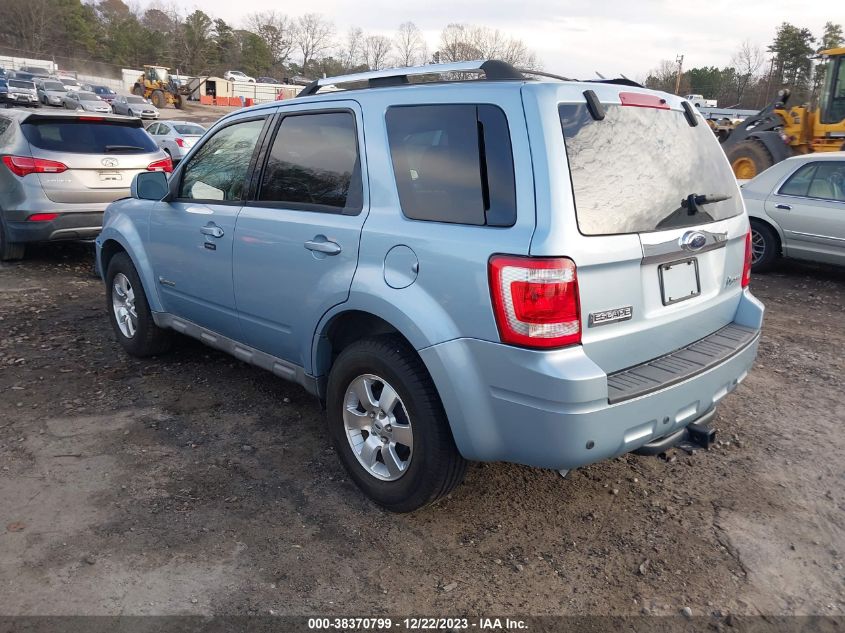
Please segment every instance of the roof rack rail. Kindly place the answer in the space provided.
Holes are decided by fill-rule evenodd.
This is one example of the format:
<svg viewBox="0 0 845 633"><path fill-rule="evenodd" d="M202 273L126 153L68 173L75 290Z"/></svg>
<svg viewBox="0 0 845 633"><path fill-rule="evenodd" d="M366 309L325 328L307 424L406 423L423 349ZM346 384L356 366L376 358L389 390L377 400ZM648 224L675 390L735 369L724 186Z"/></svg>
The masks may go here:
<svg viewBox="0 0 845 633"><path fill-rule="evenodd" d="M366 83L368 88L393 86L409 84L409 77L413 76L432 75L452 73L474 73L483 72L487 81L518 80L525 80L524 75L510 64L499 60L476 60L471 61L437 64L403 68L395 68L324 78L313 81L304 88L297 96L308 96L316 94L320 88L332 85L339 85L353 83Z"/></svg>

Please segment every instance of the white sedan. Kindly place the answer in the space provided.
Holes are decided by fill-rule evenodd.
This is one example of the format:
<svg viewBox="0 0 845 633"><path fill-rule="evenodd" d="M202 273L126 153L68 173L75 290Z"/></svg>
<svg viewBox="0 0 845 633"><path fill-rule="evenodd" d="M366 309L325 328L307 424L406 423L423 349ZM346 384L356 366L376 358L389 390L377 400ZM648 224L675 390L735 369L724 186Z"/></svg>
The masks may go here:
<svg viewBox="0 0 845 633"><path fill-rule="evenodd" d="M196 123L183 121L155 122L147 128L147 132L152 136L158 146L168 154L174 162L181 160L207 130Z"/></svg>
<svg viewBox="0 0 845 633"><path fill-rule="evenodd" d="M229 70L223 75L224 79L229 81L254 83L256 82L255 78L251 77L240 71L234 70Z"/></svg>
<svg viewBox="0 0 845 633"><path fill-rule="evenodd" d="M752 236L752 270L758 273L770 269L780 256L824 263L845 265L845 152L826 152L789 158L776 164L740 186L750 219Z"/></svg>

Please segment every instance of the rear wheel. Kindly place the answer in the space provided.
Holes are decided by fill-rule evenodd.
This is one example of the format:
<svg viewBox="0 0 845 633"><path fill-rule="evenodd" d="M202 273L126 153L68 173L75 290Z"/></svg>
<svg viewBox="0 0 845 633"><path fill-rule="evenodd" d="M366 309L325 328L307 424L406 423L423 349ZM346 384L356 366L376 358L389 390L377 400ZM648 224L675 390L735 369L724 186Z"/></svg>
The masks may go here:
<svg viewBox="0 0 845 633"><path fill-rule="evenodd" d="M440 399L423 363L412 349L399 337L388 336L360 340L346 347L338 357L330 373L327 394L327 412L330 435L342 462L357 485L375 502L394 512L409 512L430 504L448 493L462 481L467 464L457 450Z"/></svg>
<svg viewBox="0 0 845 633"><path fill-rule="evenodd" d="M761 273L769 271L773 266L780 253L780 243L776 233L768 224L751 219L751 228L752 266L752 272L757 273Z"/></svg>
<svg viewBox="0 0 845 633"><path fill-rule="evenodd" d="M0 219L0 261L16 261L22 259L25 253L25 243L13 242L9 241L7 232Z"/></svg>
<svg viewBox="0 0 845 633"><path fill-rule="evenodd" d="M151 95L151 100L153 104L156 108L164 108L167 103L164 93L160 90L154 90Z"/></svg>
<svg viewBox="0 0 845 633"><path fill-rule="evenodd" d="M772 156L763 144L758 141L750 139L738 143L727 151L727 156L737 179L751 179L757 176L758 174L772 166L775 162Z"/></svg>
<svg viewBox="0 0 845 633"><path fill-rule="evenodd" d="M155 356L164 353L170 349L172 343L171 332L157 326L153 319L140 278L129 256L122 252L115 255L109 263L106 279L106 301L110 322L121 346L132 356L141 357Z"/></svg>
<svg viewBox="0 0 845 633"><path fill-rule="evenodd" d="M178 94L174 94L176 95L173 95L173 104L175 108L180 109L182 108L183 104L182 96Z"/></svg>

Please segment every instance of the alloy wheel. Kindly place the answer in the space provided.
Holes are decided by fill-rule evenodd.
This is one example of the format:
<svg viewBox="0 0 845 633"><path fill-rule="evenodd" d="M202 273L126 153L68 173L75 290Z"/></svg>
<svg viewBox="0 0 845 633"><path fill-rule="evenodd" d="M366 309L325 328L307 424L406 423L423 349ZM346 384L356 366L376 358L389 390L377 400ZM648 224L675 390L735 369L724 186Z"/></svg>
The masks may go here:
<svg viewBox="0 0 845 633"><path fill-rule="evenodd" d="M130 281L123 273L117 273L113 279L112 294L112 305L115 318L118 326L122 334L127 338L132 338L137 330L138 324L138 316L136 311L134 290Z"/></svg>

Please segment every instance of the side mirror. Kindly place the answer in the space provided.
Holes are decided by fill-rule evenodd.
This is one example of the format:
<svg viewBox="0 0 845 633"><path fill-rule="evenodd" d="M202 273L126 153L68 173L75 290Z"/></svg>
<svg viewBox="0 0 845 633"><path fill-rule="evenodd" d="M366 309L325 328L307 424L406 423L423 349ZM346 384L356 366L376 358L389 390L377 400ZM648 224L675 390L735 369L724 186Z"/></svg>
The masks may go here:
<svg viewBox="0 0 845 633"><path fill-rule="evenodd" d="M155 201L161 201L169 192L169 188L166 173L159 171L151 171L137 174L133 179L130 190L132 198Z"/></svg>

